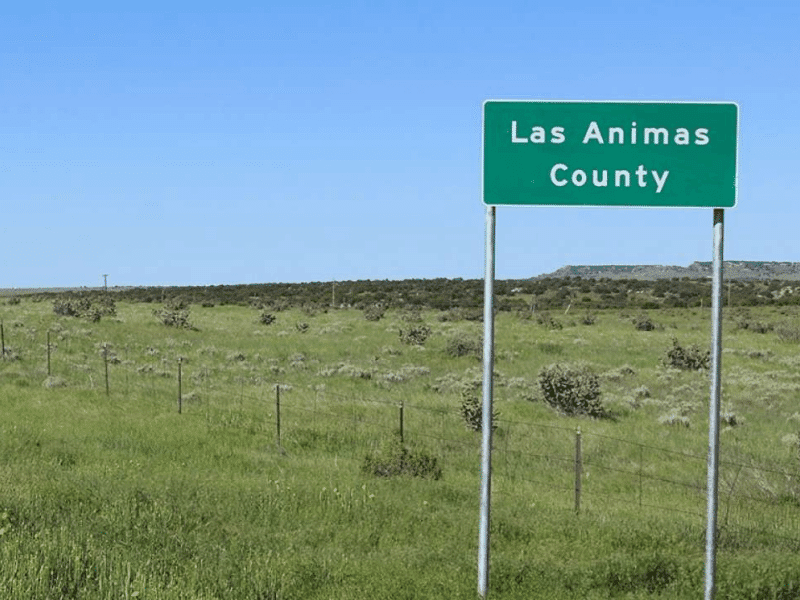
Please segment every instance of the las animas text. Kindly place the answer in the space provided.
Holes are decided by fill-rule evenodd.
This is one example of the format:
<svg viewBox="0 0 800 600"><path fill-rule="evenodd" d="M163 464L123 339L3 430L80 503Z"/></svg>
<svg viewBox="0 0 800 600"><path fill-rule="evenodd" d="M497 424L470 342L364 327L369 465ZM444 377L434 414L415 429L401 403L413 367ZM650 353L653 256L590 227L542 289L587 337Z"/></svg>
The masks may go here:
<svg viewBox="0 0 800 600"><path fill-rule="evenodd" d="M646 145L670 145L687 146L691 145L702 146L709 144L709 128L697 128L692 131L681 126L672 131L663 127L644 127L641 134L635 120L627 129L622 127L609 127L605 134L596 121L591 121L584 132L582 140L582 145L635 145L640 143ZM609 178L609 169L592 169L590 178L586 170L575 169L566 177L571 168L563 163L557 163L550 169L549 177L552 184L560 188L571 184L579 188L589 183L596 187L606 187L613 181L613 187L631 187L633 181L641 188L647 187L650 175L657 194L661 192L669 176L669 170L647 170L643 164L639 164L633 173L636 177L632 180L631 171L626 169L613 169L613 178ZM511 121L511 142L515 144L563 144L566 140L565 128L561 126L550 127L549 132L542 126L532 126L529 134L519 135L517 121Z"/></svg>

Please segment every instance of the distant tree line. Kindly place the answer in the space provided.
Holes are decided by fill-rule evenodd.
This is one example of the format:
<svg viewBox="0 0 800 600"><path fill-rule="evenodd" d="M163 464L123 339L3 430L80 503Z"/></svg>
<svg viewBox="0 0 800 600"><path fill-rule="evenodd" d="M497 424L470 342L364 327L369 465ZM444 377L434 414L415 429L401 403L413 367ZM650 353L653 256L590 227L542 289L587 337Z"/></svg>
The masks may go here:
<svg viewBox="0 0 800 600"><path fill-rule="evenodd" d="M139 287L113 291L93 290L28 294L36 300L86 301L101 305L103 297L109 294L122 301L164 304L179 299L182 303L201 306L240 305L273 311L295 308L319 309L336 308L351 308L362 310L378 305L386 309L432 309L446 311L457 309L479 310L483 305L483 279L450 279L378 280L197 286ZM500 311L533 312L571 308L578 309L635 308L644 309L706 307L711 303L711 281L707 279L678 278L649 281L634 279L590 279L575 277L516 280L499 280L495 282L496 309ZM724 302L733 306L800 305L800 282L776 280L723 282Z"/></svg>

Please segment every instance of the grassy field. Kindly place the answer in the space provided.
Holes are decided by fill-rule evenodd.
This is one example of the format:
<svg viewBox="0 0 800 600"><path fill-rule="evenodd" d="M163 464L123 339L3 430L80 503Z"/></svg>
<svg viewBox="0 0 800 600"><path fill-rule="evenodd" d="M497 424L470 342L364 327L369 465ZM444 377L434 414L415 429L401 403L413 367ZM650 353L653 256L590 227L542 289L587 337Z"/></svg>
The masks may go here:
<svg viewBox="0 0 800 600"><path fill-rule="evenodd" d="M355 310L279 311L272 325L260 324L258 311L238 306L191 306L192 330L161 326L145 303L117 303L116 314L96 322L54 315L51 301L0 305L6 349L0 368L0 585L8 599L103 598L227 599L475 598L480 438L467 428L459 410L465 391L480 380L481 364L474 351L482 330L480 322L460 320L457 311L389 312L375 322ZM496 325L496 406L490 595L494 598L698 598L703 589L708 373L667 368L660 361L672 344L709 346L710 311L696 308L651 310L652 331L636 330L637 310L595 310L593 325L582 312L551 313L557 323L528 314L500 313ZM718 598L800 598L800 462L797 433L800 428L800 321L796 307L726 310L724 328L722 465L720 479ZM544 402L536 378L545 365L581 361L599 375L607 418L564 417ZM364 472L365 456L398 462L401 403L405 454L435 460L442 477L380 477ZM580 512L575 512L574 455L577 428L581 430L583 468ZM422 345L403 343L398 333L426 324L432 333ZM280 386L280 446L278 440L276 384ZM181 371L181 415L177 404L179 358ZM109 391L106 395L104 352L108 358ZM50 375L47 370L47 331L51 342Z"/></svg>

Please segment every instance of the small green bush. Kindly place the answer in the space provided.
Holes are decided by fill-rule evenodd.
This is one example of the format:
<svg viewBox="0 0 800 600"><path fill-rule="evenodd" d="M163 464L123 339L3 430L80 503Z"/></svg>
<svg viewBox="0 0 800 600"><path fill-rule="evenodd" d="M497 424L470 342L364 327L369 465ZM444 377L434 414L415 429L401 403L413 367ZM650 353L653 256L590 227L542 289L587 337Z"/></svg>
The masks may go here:
<svg viewBox="0 0 800 600"><path fill-rule="evenodd" d="M272 313L266 312L262 312L259 318L259 323L266 325L271 325L276 321L276 317Z"/></svg>
<svg viewBox="0 0 800 600"><path fill-rule="evenodd" d="M657 327L646 313L642 313L634 317L632 321L635 328L639 331L652 331Z"/></svg>
<svg viewBox="0 0 800 600"><path fill-rule="evenodd" d="M165 301L161 309L154 309L153 313L164 326L188 329L194 328L189 320L189 304L180 298L173 298Z"/></svg>
<svg viewBox="0 0 800 600"><path fill-rule="evenodd" d="M363 312L365 319L369 321L379 321L384 315L386 310L384 306L380 304L375 304L365 308Z"/></svg>
<svg viewBox="0 0 800 600"><path fill-rule="evenodd" d="M92 322L99 322L102 316L113 316L117 313L114 299L110 296L106 295L91 299L87 297L67 299L61 298L55 300L53 306L53 310L55 314L63 316L72 316L86 319Z"/></svg>
<svg viewBox="0 0 800 600"><path fill-rule="evenodd" d="M771 331L774 329L774 325L770 323L764 323L745 317L740 319L736 323L736 328L740 330L747 330L755 333L759 333L763 334Z"/></svg>
<svg viewBox="0 0 800 600"><path fill-rule="evenodd" d="M463 419L468 430L479 432L482 431L483 419L482 386L482 381L472 381L464 384L461 390L461 404L460 411ZM496 421L498 417L498 413L493 411L491 420L492 426L492 431L497 429Z"/></svg>
<svg viewBox="0 0 800 600"><path fill-rule="evenodd" d="M406 447L402 443L398 437L385 447L376 455L367 454L364 459L361 468L363 474L381 477L406 476L439 480L442 476L442 470L437 459L424 452L413 453Z"/></svg>
<svg viewBox="0 0 800 600"><path fill-rule="evenodd" d="M538 377L538 383L545 401L558 411L566 415L585 415L596 418L606 416L606 412L600 399L600 382L599 377L584 365L573 365L556 363L542 369Z"/></svg>
<svg viewBox="0 0 800 600"><path fill-rule="evenodd" d="M422 316L421 309L416 306L410 306L405 309L400 315L401 320L408 323L417 323L422 322Z"/></svg>
<svg viewBox="0 0 800 600"><path fill-rule="evenodd" d="M800 328L796 325L782 324L775 329L776 334L781 341L788 342L800 342Z"/></svg>
<svg viewBox="0 0 800 600"><path fill-rule="evenodd" d="M480 336L468 333L464 331L458 331L449 336L446 342L445 349L446 354L452 357L473 356L476 358L480 358L482 354L482 341Z"/></svg>
<svg viewBox="0 0 800 600"><path fill-rule="evenodd" d="M563 327L562 323L551 316L549 312L545 311L542 311L536 314L536 320L538 324L548 329L555 330L561 330Z"/></svg>
<svg viewBox="0 0 800 600"><path fill-rule="evenodd" d="M667 350L662 360L663 366L687 370L699 370L709 368L710 362L710 350L704 351L695 345L687 347L682 347L676 337L672 337L673 347Z"/></svg>
<svg viewBox="0 0 800 600"><path fill-rule="evenodd" d="M431 333L431 328L425 325L423 325L416 327L411 327L407 330L400 330L399 335L400 341L405 344L412 345L416 345L420 346L424 345Z"/></svg>

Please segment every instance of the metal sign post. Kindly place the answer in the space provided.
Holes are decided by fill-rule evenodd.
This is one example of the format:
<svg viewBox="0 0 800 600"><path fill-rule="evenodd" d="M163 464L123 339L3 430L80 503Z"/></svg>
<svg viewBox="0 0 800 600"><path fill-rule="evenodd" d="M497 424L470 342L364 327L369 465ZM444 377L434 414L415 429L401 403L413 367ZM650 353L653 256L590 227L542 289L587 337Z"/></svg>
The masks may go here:
<svg viewBox="0 0 800 600"><path fill-rule="evenodd" d="M482 436L481 487L479 538L478 581L478 593L485 598L488 593L489 567L489 537L490 515L491 479L492 417L493 407L494 324L493 288L495 271L494 267L495 247L495 206L487 206L486 211L484 310L483 383L482 424L481 423Z"/></svg>
<svg viewBox="0 0 800 600"><path fill-rule="evenodd" d="M713 600L715 596L717 510L719 435L720 397L721 387L721 339L722 317L722 273L724 230L724 209L715 209L713 215L712 329L711 368L711 380L709 410L709 439L707 465L707 520L705 576L705 600Z"/></svg>

